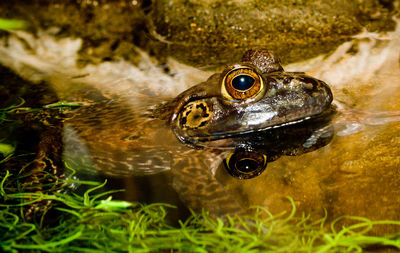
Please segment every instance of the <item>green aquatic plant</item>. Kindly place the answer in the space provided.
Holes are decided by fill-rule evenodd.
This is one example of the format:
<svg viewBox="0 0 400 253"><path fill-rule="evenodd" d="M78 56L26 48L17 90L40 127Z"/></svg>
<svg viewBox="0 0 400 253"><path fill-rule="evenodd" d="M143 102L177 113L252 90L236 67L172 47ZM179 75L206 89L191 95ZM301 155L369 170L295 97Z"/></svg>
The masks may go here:
<svg viewBox="0 0 400 253"><path fill-rule="evenodd" d="M0 18L0 30L13 30L22 29L26 28L27 25L25 21L21 20L3 19Z"/></svg>
<svg viewBox="0 0 400 253"><path fill-rule="evenodd" d="M4 143L0 143L0 153L5 157L6 157L13 153L15 149L16 148L12 146L12 145Z"/></svg>
<svg viewBox="0 0 400 253"><path fill-rule="evenodd" d="M313 220L308 216L295 216L296 210L293 200L290 214L271 215L266 208L258 207L254 208L254 216L227 216L223 218L211 217L205 210L201 213L194 213L186 221L179 221L179 226L172 226L167 218L168 210L176 207L166 204L145 204L114 200L109 196L116 191L99 192L106 183L84 182L93 186L82 194L55 192L51 194L24 192L8 193L9 189L4 187L13 176L8 172L2 172L2 179L0 186L1 203L0 218L0 247L3 251L16 252L21 250L33 252L155 252L162 251L195 252L360 252L368 246L387 246L400 250L400 235L375 236L367 234L373 227L384 224L400 225L400 221L373 221L357 217L342 217L332 222L330 226L326 226L326 219ZM51 222L37 222L27 220L21 212L21 208L43 200L51 200L57 219ZM336 225L340 219L351 219L355 224L335 229ZM76 183L72 180L65 180L67 184ZM14 204L8 204L11 200Z"/></svg>

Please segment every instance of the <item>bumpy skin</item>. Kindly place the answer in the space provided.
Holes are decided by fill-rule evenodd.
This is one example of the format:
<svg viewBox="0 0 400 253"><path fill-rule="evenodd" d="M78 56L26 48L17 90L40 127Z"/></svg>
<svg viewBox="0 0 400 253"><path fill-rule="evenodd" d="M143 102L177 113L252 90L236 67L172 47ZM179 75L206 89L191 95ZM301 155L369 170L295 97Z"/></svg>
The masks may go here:
<svg viewBox="0 0 400 253"><path fill-rule="evenodd" d="M284 71L283 67L281 66L280 59L272 52L266 49L261 48L259 49L252 49L245 52L242 58L242 62L249 62L253 64L255 66L263 73L270 73L278 71Z"/></svg>
<svg viewBox="0 0 400 253"><path fill-rule="evenodd" d="M220 74L214 74L208 80L185 91L166 106L174 109L170 119L170 124L176 136L181 142L195 145L200 142L217 140L296 123L303 121L320 114L329 108L333 98L332 93L328 85L322 81L298 72L285 72L280 64L279 59L266 49L246 51L242 62L228 67ZM223 96L221 89L225 75L238 66L245 66L260 74L265 86L261 98L245 100L231 100Z"/></svg>

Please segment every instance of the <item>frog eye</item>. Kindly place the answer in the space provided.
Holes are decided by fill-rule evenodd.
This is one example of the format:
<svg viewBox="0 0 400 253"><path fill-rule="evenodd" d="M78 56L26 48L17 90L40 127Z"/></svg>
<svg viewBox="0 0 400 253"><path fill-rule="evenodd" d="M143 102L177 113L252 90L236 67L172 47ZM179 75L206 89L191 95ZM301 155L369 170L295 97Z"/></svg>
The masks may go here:
<svg viewBox="0 0 400 253"><path fill-rule="evenodd" d="M261 174L265 169L267 165L267 159L266 155L253 151L236 151L231 153L230 153L224 161L224 164L229 173L233 176L240 179L249 179L257 176Z"/></svg>
<svg viewBox="0 0 400 253"><path fill-rule="evenodd" d="M245 66L236 66L225 75L222 80L222 95L226 98L230 100L240 100L240 101L249 99L254 98L264 89L264 85L262 77L253 69L249 67Z"/></svg>

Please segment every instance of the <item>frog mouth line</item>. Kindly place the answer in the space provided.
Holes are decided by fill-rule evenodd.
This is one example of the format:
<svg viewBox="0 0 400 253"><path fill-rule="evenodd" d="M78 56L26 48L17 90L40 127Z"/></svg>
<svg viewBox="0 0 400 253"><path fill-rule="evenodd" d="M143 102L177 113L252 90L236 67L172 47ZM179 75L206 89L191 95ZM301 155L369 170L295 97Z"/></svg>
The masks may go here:
<svg viewBox="0 0 400 253"><path fill-rule="evenodd" d="M183 143L191 147L195 148L216 147L220 149L230 149L235 146L234 139L238 138L243 137L247 135L274 129L281 128L297 124L308 121L315 120L329 120L330 122L332 116L337 112L335 105L330 105L327 109L320 113L312 116L308 116L303 118L275 125L262 128L255 129L251 129L237 132L218 132L207 135L190 136L180 135L178 132L178 128L174 127L173 131L178 139Z"/></svg>
<svg viewBox="0 0 400 253"><path fill-rule="evenodd" d="M202 143L216 141L216 140L232 138L239 137L248 134L265 131L268 130L287 126L299 123L308 120L312 118L311 116L297 120L276 125L263 128L255 129L251 129L237 132L233 132L229 133L229 132L212 133L211 135L203 136L192 136L188 138L181 136L183 137L178 137L178 139L183 140L183 143L193 145L198 145L197 143L200 142ZM199 145L201 146L210 146L208 145Z"/></svg>

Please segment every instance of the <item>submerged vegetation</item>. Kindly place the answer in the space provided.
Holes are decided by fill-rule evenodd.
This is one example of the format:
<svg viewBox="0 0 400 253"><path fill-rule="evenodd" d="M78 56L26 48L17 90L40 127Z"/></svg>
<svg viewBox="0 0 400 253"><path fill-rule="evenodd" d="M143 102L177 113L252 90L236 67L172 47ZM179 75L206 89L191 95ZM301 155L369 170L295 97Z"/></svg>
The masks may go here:
<svg viewBox="0 0 400 253"><path fill-rule="evenodd" d="M63 186L78 183L92 186L82 194L54 192L50 194L39 192L22 192L7 187L9 182L16 178L7 171L1 171L0 196L0 249L7 252L17 252L21 250L35 252L149 252L168 251L191 252L338 252L360 252L367 247L388 247L400 250L400 233L382 237L367 234L374 226L385 224L400 225L400 221L373 221L357 217L341 217L327 226L325 219L313 220L309 216L295 217L295 204L289 214L272 215L265 208L257 207L253 216L240 216L220 218L210 217L206 212L193 214L189 219L179 222L179 226L172 226L167 218L168 209L175 207L165 204L144 204L113 200L110 195L116 191L98 192L107 183L85 182L77 182L71 179L62 180ZM43 201L51 201L50 212L44 211L39 218L32 220L24 216L24 209L36 203L43 203ZM354 224L337 230L335 224L342 219L352 219Z"/></svg>
<svg viewBox="0 0 400 253"><path fill-rule="evenodd" d="M22 29L26 27L26 22L21 20L2 19L0 17L0 30L9 30Z"/></svg>

